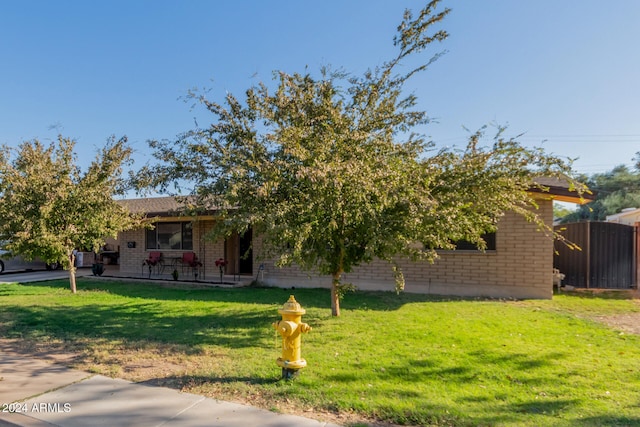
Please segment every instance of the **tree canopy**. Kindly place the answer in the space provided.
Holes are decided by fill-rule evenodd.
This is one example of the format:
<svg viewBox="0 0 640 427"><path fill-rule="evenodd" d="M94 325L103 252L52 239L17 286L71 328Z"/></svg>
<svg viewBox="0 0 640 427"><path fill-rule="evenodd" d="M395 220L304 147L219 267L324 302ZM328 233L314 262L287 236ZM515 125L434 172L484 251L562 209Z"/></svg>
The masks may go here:
<svg viewBox="0 0 640 427"><path fill-rule="evenodd" d="M397 256L434 260L440 247L453 249L457 240L466 240L483 246L482 234L495 230L498 219L507 211L515 211L552 233L535 211L535 201L529 192L537 175L554 176L570 174L570 166L562 159L545 153L542 149L522 147L515 139L505 137L501 127L489 146L481 144L486 128L472 134L465 149L438 149L416 130L428 123L427 113L418 109L416 97L402 91L407 80L426 69L440 54L431 55L421 65L403 71L403 61L446 39L448 33L438 28L450 10L438 10L438 1L432 1L416 15L406 11L394 41L399 53L395 58L358 76L324 67L317 75L275 72L272 85L262 83L247 90L243 100L229 93L221 104L201 94L192 94L212 115L211 125L186 132L175 140L150 142L159 163L144 169L138 177L139 185L153 185L164 191L190 192L202 207L217 206L223 219L216 223L211 238L217 238L250 228L262 237L264 256L275 258L277 265L294 265L332 277L332 313L339 316L339 296L346 286L340 281L343 274L376 258L389 261L396 274L396 287L401 290L405 280L395 261Z"/></svg>
<svg viewBox="0 0 640 427"><path fill-rule="evenodd" d="M563 217L561 222L566 223L587 220L597 221L606 219L606 216L618 213L623 209L632 207L636 208L640 207L640 169L637 164L633 170L624 165L615 166L612 170L602 173L597 173L590 176L583 176L579 178L588 185L595 193L595 200L587 205L580 206L577 210Z"/></svg>
<svg viewBox="0 0 640 427"><path fill-rule="evenodd" d="M138 225L141 221L113 199L125 190L124 181L121 176L123 166L129 162L131 151L126 144L126 137L117 141L113 138L109 139L84 174L76 165L73 140L59 136L57 142L46 145L37 140L25 142L15 149L4 145L0 151L0 239L10 253L22 255L27 259L38 257L48 263L59 262L69 272L71 290L75 293L75 249L97 250L104 245L106 237L117 237L118 232Z"/></svg>

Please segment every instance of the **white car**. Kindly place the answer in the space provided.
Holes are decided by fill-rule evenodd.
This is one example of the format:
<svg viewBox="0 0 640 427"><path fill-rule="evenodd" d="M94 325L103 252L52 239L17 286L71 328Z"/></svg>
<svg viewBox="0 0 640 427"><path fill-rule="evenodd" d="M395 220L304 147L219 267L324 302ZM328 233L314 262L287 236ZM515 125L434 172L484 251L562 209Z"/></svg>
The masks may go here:
<svg viewBox="0 0 640 427"><path fill-rule="evenodd" d="M58 263L53 263L49 264L37 258L31 261L27 261L20 256L9 256L7 250L0 250L0 274L10 271L19 271L43 269L52 270L56 270L62 266Z"/></svg>

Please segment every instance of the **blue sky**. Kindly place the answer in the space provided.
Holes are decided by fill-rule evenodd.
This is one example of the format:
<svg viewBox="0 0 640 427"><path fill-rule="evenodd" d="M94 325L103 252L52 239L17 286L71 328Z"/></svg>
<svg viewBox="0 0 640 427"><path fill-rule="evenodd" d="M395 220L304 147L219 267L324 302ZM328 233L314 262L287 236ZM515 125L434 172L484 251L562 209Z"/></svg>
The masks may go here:
<svg viewBox="0 0 640 427"><path fill-rule="evenodd" d="M296 1L180 0L75 1L0 0L0 144L16 145L27 139L51 140L59 133L76 139L79 162L86 165L110 135L128 135L138 166L151 159L146 140L170 138L193 127L194 117L203 125L207 116L179 99L192 87L211 88L210 96L219 102L228 90L240 97L247 88L261 81L270 82L272 70L316 72L322 65L331 65L358 74L394 56L392 40L405 7L418 11L424 3L406 0L325 0L321 2ZM420 130L441 146L464 146L469 131L491 123L509 126L509 135L523 134L519 140L528 145L543 145L549 153L578 159L574 164L575 171L585 173L604 172L619 164L630 165L640 145L640 1L636 0L456 0L442 3L453 9L443 25L451 37L421 59L445 48L449 52L411 82L410 88L435 121Z"/></svg>

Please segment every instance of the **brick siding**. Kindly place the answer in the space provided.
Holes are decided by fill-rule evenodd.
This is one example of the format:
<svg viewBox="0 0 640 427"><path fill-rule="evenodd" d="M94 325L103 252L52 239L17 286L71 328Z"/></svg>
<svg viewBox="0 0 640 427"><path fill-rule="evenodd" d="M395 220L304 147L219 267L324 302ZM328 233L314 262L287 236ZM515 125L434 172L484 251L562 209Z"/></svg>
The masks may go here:
<svg viewBox="0 0 640 427"><path fill-rule="evenodd" d="M205 239L206 233L213 227L213 220L204 220L202 221L196 221L193 226L193 251L203 264L203 268L200 272L200 278L204 280L210 278L218 277L219 271L215 264L215 260L224 257L224 241L211 242ZM118 238L118 244L120 248L120 273L139 274L143 272L142 266L144 261L148 258L149 250L145 249L146 230L143 229L121 232ZM189 250L170 250L164 249L160 251L162 252L164 258L181 257L184 252L189 252ZM135 248L128 248L127 242L135 242ZM168 270L164 273L170 273Z"/></svg>
<svg viewBox="0 0 640 427"><path fill-rule="evenodd" d="M508 213L499 221L496 236L496 250L483 253L476 251L441 251L437 260L432 264L425 262L414 262L404 259L397 260L403 271L406 283L405 292L447 295L525 298L552 298L553 241L533 225L516 214ZM266 261L260 256L261 240L259 236L254 236L253 265L253 276L258 274L260 264L264 265L264 270L258 275L266 284L284 287L331 287L331 278L300 270L296 267L276 268L272 261ZM394 290L394 278L390 263L379 260L368 263L343 276L344 282L351 283L363 290ZM219 273L214 260L224 256L224 241L211 242L204 239L205 234L212 227L213 221L204 220L195 222L193 231L194 251L205 265L202 279L215 278ZM121 233L118 243L121 251L120 262L120 272L141 273L143 260L147 259L149 251L145 250L145 230L135 230ZM538 212L547 223L551 224L553 213L552 201L540 199ZM162 250L164 256L180 256L184 251ZM136 248L127 248L127 242L135 242Z"/></svg>
<svg viewBox="0 0 640 427"><path fill-rule="evenodd" d="M536 298L547 299L552 297L553 247L552 240L530 223L514 213L507 213L499 222L496 237L496 250L483 253L475 251L441 251L437 260L432 264L425 262L414 262L404 259L397 260L403 271L406 283L405 292L467 296L480 296L514 298ZM394 290L394 279L391 265L385 261L377 260L362 266L343 276L344 282L353 284L362 290ZM331 283L330 278L302 271L296 267L278 268L269 262L265 263L264 280L267 284L278 286L317 287L328 287ZM539 213L547 223L551 223L553 212L551 200L539 200Z"/></svg>

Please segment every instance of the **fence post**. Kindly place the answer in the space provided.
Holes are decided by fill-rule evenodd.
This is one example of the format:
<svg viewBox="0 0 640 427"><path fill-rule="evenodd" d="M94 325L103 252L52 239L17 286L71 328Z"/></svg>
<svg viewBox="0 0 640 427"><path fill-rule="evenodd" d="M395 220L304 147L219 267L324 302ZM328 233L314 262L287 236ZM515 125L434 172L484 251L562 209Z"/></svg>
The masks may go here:
<svg viewBox="0 0 640 427"><path fill-rule="evenodd" d="M589 289L591 284L591 232L592 230L591 225L591 221L587 221L586 225L587 229L585 234L586 242L586 252L585 256L586 260L586 274L585 276L586 282L585 284L587 289Z"/></svg>
<svg viewBox="0 0 640 427"><path fill-rule="evenodd" d="M640 222L635 222L634 225L634 231L633 229L635 239L634 240L633 250L634 252L633 260L634 264L633 273L633 282L636 289L638 289L638 279L640 276L640 232L639 234L640 228Z"/></svg>

